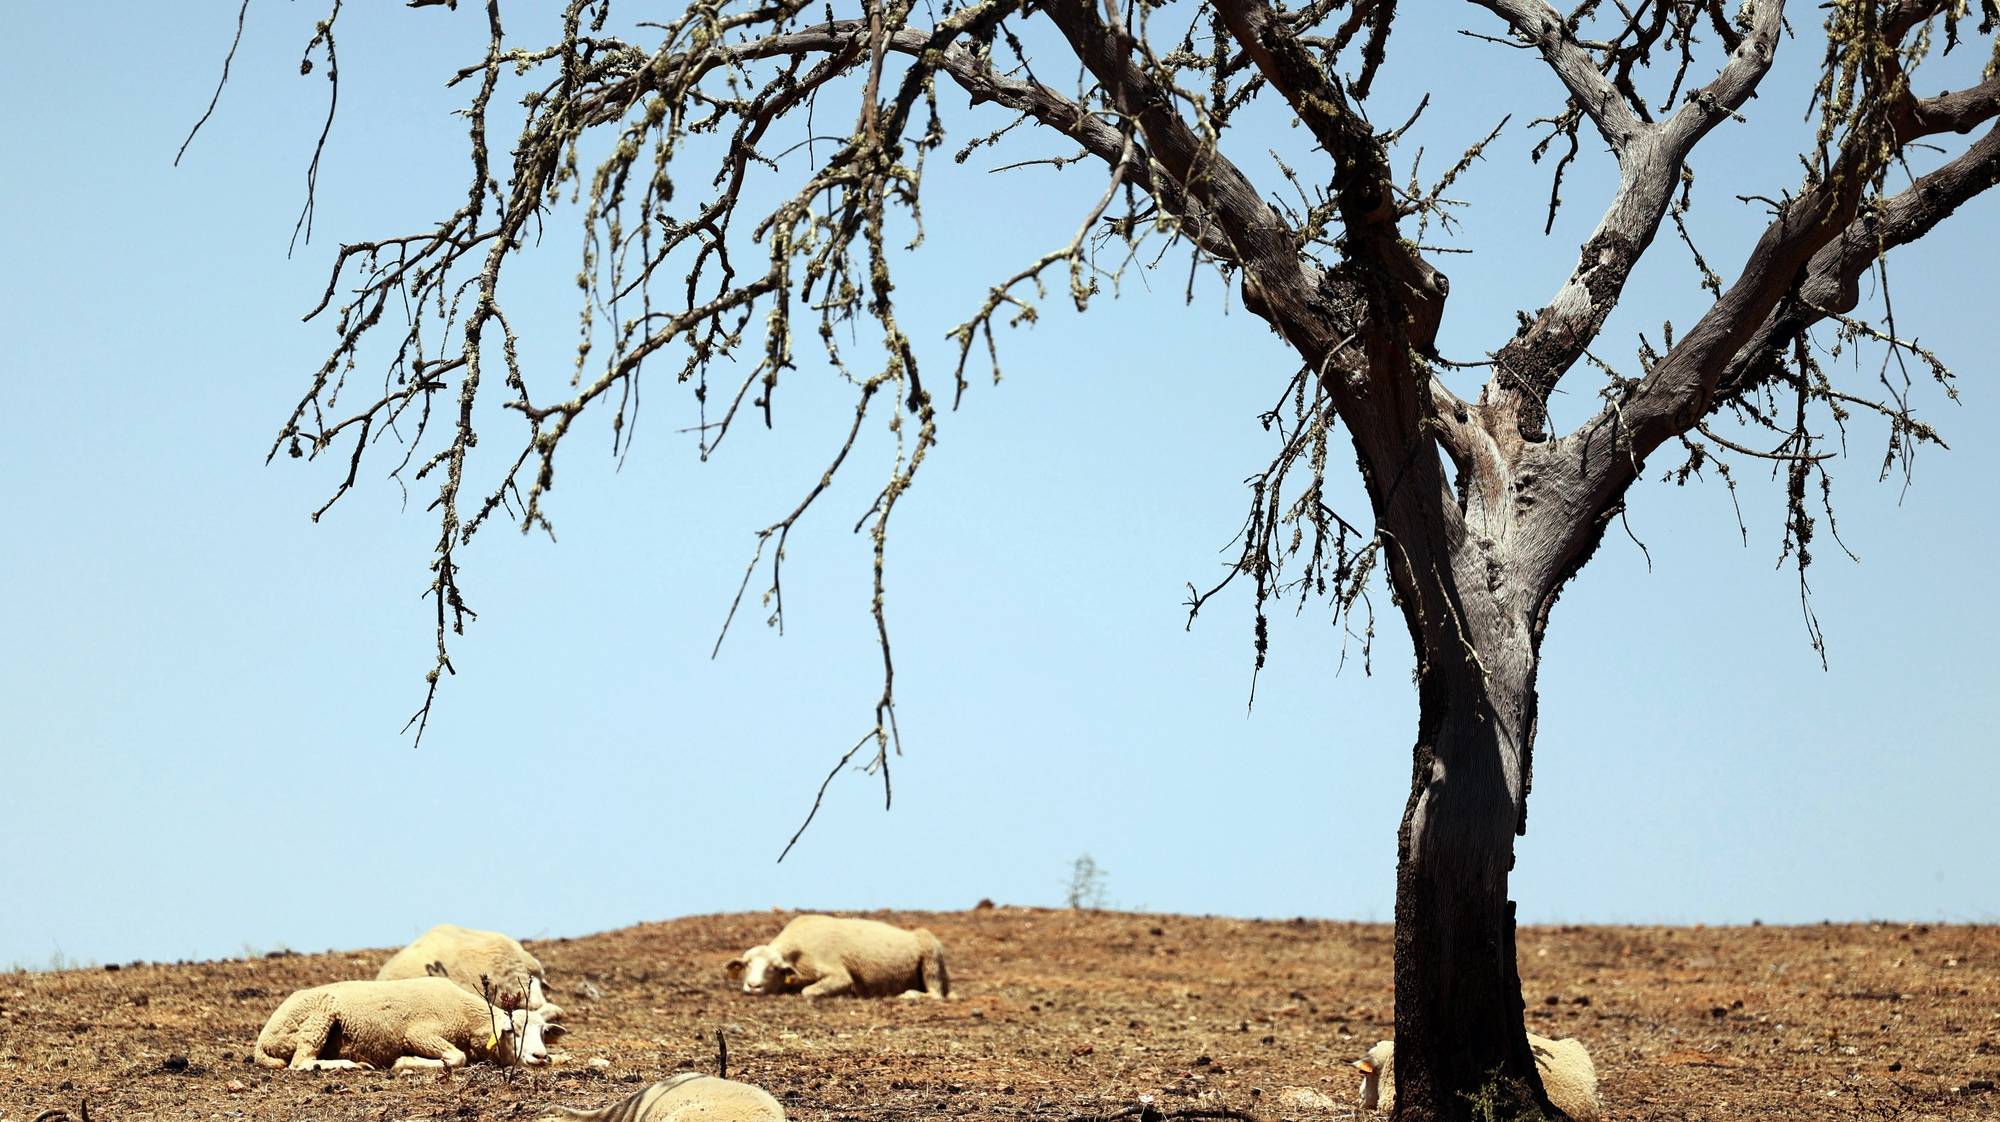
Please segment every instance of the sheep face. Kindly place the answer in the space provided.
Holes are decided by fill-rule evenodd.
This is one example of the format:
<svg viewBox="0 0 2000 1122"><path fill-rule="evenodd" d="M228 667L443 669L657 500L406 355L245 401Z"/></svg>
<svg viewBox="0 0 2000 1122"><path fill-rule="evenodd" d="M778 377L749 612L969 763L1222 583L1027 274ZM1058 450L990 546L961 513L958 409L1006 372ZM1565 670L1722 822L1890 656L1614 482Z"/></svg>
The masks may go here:
<svg viewBox="0 0 2000 1122"><path fill-rule="evenodd" d="M725 968L725 976L732 982L739 982L744 993L756 995L768 995L780 993L796 987L797 975L791 964L769 949L769 945L760 945L747 950L743 956L728 963Z"/></svg>
<svg viewBox="0 0 2000 1122"><path fill-rule="evenodd" d="M543 1066L549 1063L548 1043L567 1031L562 1025L548 1023L538 1011L490 1009L491 1037L489 1048L500 1063L530 1066Z"/></svg>
<svg viewBox="0 0 2000 1122"><path fill-rule="evenodd" d="M1372 1111L1379 1108L1381 1077L1393 1062L1393 1043L1384 1040L1373 1047L1364 1059L1357 1061L1353 1065L1362 1075L1360 1095L1362 1109Z"/></svg>

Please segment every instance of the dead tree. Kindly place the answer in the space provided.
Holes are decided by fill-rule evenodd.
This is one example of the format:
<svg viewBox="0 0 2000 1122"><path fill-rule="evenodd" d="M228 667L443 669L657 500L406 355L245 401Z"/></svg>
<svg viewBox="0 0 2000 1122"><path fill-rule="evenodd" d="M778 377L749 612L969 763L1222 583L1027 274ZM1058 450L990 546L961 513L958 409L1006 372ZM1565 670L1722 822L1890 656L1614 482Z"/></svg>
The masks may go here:
<svg viewBox="0 0 2000 1122"><path fill-rule="evenodd" d="M871 729L847 752L886 774L895 746L893 665L880 607L887 528L937 436L941 390L957 405L973 351L994 352L994 321L1029 316L1051 280L1081 309L1118 273L1181 253L1225 280L1299 359L1266 419L1281 447L1254 485L1235 577L1253 584L1261 661L1264 605L1280 596L1326 595L1338 613L1356 611L1370 575L1383 568L1416 650L1420 713L1397 871L1395 969L1399 1117L1465 1118L1474 1089L1499 1087L1510 1110L1549 1109L1525 1043L1508 876L1530 786L1539 650L1554 604L1661 452L1686 456L1669 475L1764 460L1786 484L1784 551L1804 576L1834 427L1869 412L1886 427L1890 462L1937 435L1909 410L1908 369L1950 376L1931 353L1899 337L1886 298L1861 299L1861 282L1891 258L2000 179L1995 0L1832 0L1791 20L1824 19L1825 47L1797 181L1767 188L1768 224L1729 277L1692 258L1713 300L1692 325L1640 350L1639 367L1623 375L1591 349L1638 262L1690 199L1689 153L1746 109L1793 30L1781 0L1585 0L1565 15L1541 0L1474 0L1462 10L1469 32L1547 63L1556 182L1582 147L1609 149L1618 181L1566 282L1488 354L1490 374L1475 398L1448 389L1435 339L1450 291L1422 232L1453 220L1445 192L1481 146L1430 186L1391 173L1406 128L1379 129L1362 110L1412 7L1384 0L944 0L714 2L635 5L566 0L552 42L511 40L497 0L448 6L420 0L409 20L484 19L487 53L450 77L466 94L470 173L463 205L429 229L340 247L323 302L338 338L272 450L342 463L337 502L386 432L398 436L394 475L433 488L435 650L419 733L466 617L458 553L490 518L542 529L559 451L586 414L627 440L644 369L668 369L698 402L703 457L747 416L769 424L779 385L803 365L837 370L855 389L852 426L798 506L762 531L744 583L767 571L770 612L781 618L783 547L873 421L894 432L896 458L866 516L884 673ZM948 337L949 388L898 316L892 277L919 219L926 163L946 145L947 118L982 121L957 153L1042 139L1041 159L1095 165L1105 180L1071 239L1004 278ZM522 368L500 282L565 208L582 220L582 337L574 370L553 386ZM1283 193L1259 185L1232 142L1249 113L1293 116L1312 141L1277 163ZM1368 517L1342 518L1323 497L1328 460L1343 432L1366 486ZM1836 385L1824 354L1867 344L1903 373L1871 390ZM1927 98L1913 84L1921 65L1957 49L1979 55L1983 76ZM1547 401L1565 382L1591 385L1603 404L1568 432L1553 431ZM336 0L306 52L335 76ZM509 448L494 478L473 478L468 455L479 441ZM363 370L383 373L380 390L348 384Z"/></svg>

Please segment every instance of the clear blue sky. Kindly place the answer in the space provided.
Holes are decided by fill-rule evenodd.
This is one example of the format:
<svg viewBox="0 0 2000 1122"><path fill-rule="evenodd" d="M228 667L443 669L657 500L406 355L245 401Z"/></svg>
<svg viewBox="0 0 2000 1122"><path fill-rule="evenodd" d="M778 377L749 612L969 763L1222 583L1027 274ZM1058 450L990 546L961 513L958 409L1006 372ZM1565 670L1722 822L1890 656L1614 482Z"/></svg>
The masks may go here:
<svg viewBox="0 0 2000 1122"><path fill-rule="evenodd" d="M745 428L707 465L681 433L693 405L656 376L633 454L618 471L601 421L572 442L553 501L560 544L492 528L466 556L475 623L420 749L401 734L429 660L427 488L405 506L383 456L321 525L307 521L345 467L262 458L331 335L298 317L316 301L336 244L419 228L461 199L462 128L441 77L477 56L478 13L352 5L341 21L342 103L322 169L315 239L286 259L327 87L296 69L316 5L256 3L222 106L177 170L172 155L212 89L236 5L16 4L4 17L13 51L0 76L0 379L13 423L1 450L0 736L10 841L0 852L0 966L395 944L439 920L552 936L719 909L1059 903L1071 859L1093 854L1119 907L1201 913L1388 919L1415 708L1406 635L1383 594L1373 677L1340 656L1323 604L1281 619L1251 714L1248 602L1224 597L1185 632L1184 584L1215 579L1270 438L1255 423L1293 367L1277 340L1209 283L1183 308L1184 257L1079 318L1057 294L1038 325L1003 338L1008 380L974 387L898 517L889 567L904 741L890 814L871 779L843 776L800 850L772 864L830 763L866 726L876 686L864 539L848 535L888 451L879 440L791 543L784 638L747 619L713 662L707 654L753 539L814 477L848 405L830 376L809 365L785 389L775 433ZM1513 883L1525 921L1804 922L1823 918L2000 919L1995 788L1991 480L2000 476L1991 257L2000 240L2000 199L1984 197L1896 265L1898 322L1963 373L1963 405L1918 395L1955 450L1923 452L1914 487L1873 483L1882 433L1860 420L1835 471L1848 562L1823 533L1812 578L1832 669L1806 643L1792 571L1776 568L1781 490L1752 465L1739 470L1747 549L1721 486L1642 485L1629 518L1653 562L1616 532L1558 607L1546 645L1535 793ZM1532 58L1452 34L1489 16L1405 11L1373 112L1401 121L1427 80L1443 83L1418 133L1432 173L1510 110L1517 121L1452 194L1475 202L1455 256L1443 351L1478 359L1554 291L1604 198L1611 160L1587 141L1553 237L1540 236L1548 169L1528 164L1522 120L1557 107L1555 84ZM980 159L934 170L926 247L906 262L902 313L935 369L985 285L1065 240L1101 182L1095 171L987 173ZM1697 231L1717 268L1740 261L1757 216L1731 196L1791 186L1811 42L1792 41L1759 102L1698 152ZM537 376L561 379L573 341L575 260L561 243L516 267L515 310ZM1637 330L1691 323L1703 300L1671 232L1657 244L1599 350L1630 368ZM1282 127L1231 150L1277 191L1265 141L1312 162ZM994 126L946 98L956 141ZM1580 417L1596 386L1580 374L1557 420ZM1344 477L1343 510L1365 510Z"/></svg>

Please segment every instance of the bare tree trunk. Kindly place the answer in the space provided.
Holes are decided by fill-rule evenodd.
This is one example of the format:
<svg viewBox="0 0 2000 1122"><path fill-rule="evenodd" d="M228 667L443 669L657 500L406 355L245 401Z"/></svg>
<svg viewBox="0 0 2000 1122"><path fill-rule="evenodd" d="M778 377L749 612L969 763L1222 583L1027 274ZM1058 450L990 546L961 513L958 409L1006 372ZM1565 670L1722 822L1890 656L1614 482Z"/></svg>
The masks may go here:
<svg viewBox="0 0 2000 1122"><path fill-rule="evenodd" d="M1494 711L1522 707L1534 668L1530 654L1526 677L1490 672L1484 679L1472 658L1437 659L1423 677L1412 790L1399 833L1395 949L1397 1119L1464 1119L1472 1116L1468 1094L1493 1083L1506 1118L1535 1107L1559 1118L1547 1101L1528 1048L1515 947L1514 906L1506 892L1519 813L1504 762L1520 753L1503 742L1509 726Z"/></svg>
<svg viewBox="0 0 2000 1122"><path fill-rule="evenodd" d="M1466 520L1401 538L1410 548L1392 561L1401 604L1418 649L1420 710L1411 791L1399 833L1395 942L1396 1118L1455 1120L1475 1118L1473 1096L1485 1096L1502 1117L1564 1117L1548 1103L1527 1043L1515 947L1514 905L1506 893L1515 836L1524 830L1535 719L1535 682L1542 625L1529 588L1513 578L1527 566L1514 550L1527 545L1509 500L1485 501L1513 493L1490 468L1467 494Z"/></svg>

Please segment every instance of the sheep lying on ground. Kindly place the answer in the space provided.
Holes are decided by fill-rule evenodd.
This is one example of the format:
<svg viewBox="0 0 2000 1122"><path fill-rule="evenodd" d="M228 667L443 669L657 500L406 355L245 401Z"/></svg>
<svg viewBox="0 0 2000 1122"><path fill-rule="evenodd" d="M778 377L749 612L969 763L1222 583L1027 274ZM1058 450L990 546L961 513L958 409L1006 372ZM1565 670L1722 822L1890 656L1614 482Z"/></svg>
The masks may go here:
<svg viewBox="0 0 2000 1122"><path fill-rule="evenodd" d="M753 947L726 965L724 975L747 993L763 995L796 992L809 999L852 993L858 996L889 996L917 990L933 998L948 998L950 986L940 942L926 929L905 930L879 921L805 914L791 920L771 943Z"/></svg>
<svg viewBox="0 0 2000 1122"><path fill-rule="evenodd" d="M502 1008L539 1010L547 1022L562 1020L562 1010L546 1002L544 994L545 978L542 964L516 940L502 933L469 929L448 923L435 926L388 960L377 974L377 981L438 976L447 978L474 994L482 994L481 977L489 979L491 1000Z"/></svg>
<svg viewBox="0 0 2000 1122"><path fill-rule="evenodd" d="M551 1105L538 1117L538 1121L567 1120L574 1122L785 1122L786 1117L779 1103L767 1091L755 1086L691 1072L656 1083L604 1108L590 1111Z"/></svg>
<svg viewBox="0 0 2000 1122"><path fill-rule="evenodd" d="M549 1062L545 1041L563 1033L560 1025L547 1025L538 1011L500 1011L447 979L429 977L386 981L343 981L297 991L282 1002L259 1035L253 1055L257 1064L270 1068L317 1069L390 1068L397 1070L459 1067L474 1059L539 1066Z"/></svg>
<svg viewBox="0 0 2000 1122"><path fill-rule="evenodd" d="M1550 1103L1565 1113L1575 1122L1594 1122L1600 1115L1594 1067L1586 1050L1580 1041L1570 1038L1552 1040L1529 1032L1528 1043ZM1362 1108L1393 1112L1395 1101L1393 1041L1384 1040L1372 1047L1366 1057L1353 1065L1364 1074L1360 1091Z"/></svg>

